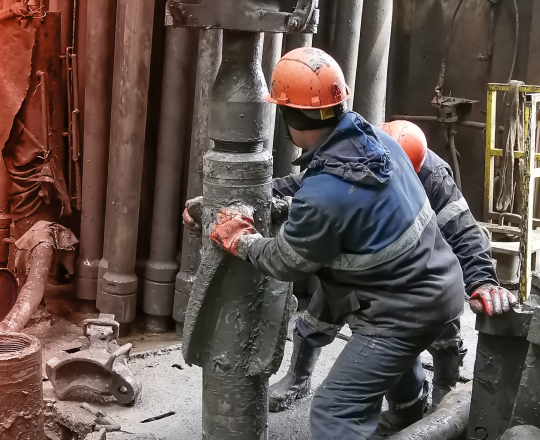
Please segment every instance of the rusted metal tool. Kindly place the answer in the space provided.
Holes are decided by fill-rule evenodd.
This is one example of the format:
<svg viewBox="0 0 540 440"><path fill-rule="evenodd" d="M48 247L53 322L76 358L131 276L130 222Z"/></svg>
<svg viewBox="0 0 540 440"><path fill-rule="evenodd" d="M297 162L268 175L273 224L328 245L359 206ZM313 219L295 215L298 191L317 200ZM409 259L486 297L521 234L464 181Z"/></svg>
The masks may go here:
<svg viewBox="0 0 540 440"><path fill-rule="evenodd" d="M99 319L89 319L84 321L84 335L89 339L90 345L88 349L60 358L53 358L46 363L46 371L57 395L60 400L74 400L78 401L99 400L108 396L114 396L120 404L129 405L134 403L141 390L141 385L127 365L132 344L126 344L119 347L116 341L119 334L120 324L114 320L114 315L100 314Z"/></svg>

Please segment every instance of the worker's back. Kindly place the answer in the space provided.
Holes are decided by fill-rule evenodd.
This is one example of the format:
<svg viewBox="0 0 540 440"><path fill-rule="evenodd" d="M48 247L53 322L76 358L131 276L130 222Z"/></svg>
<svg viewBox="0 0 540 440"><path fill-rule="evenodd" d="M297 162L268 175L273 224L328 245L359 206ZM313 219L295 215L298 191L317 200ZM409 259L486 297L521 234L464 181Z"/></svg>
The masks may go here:
<svg viewBox="0 0 540 440"><path fill-rule="evenodd" d="M404 152L396 142L351 111L344 117L335 131L320 147L302 158L309 164L300 189L294 197L289 219L285 224L280 237L300 256L308 262L321 265L317 275L335 314L345 316L354 331L366 334L412 334L430 327L437 327L459 316L463 308L463 280L458 262L451 249L441 236L434 214L423 188Z"/></svg>

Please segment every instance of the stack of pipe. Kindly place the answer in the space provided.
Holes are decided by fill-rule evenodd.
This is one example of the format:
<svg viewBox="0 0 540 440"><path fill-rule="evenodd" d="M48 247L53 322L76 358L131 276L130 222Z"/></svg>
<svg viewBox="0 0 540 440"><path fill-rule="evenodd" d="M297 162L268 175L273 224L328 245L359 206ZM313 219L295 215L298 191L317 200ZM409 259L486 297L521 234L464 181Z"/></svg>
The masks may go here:
<svg viewBox="0 0 540 440"><path fill-rule="evenodd" d="M147 315L147 331L158 333L167 331L169 322L172 315L175 290L175 280L180 267L176 258L179 230L182 175L186 133L188 129L188 110L190 106L189 99L191 53L195 35L193 29L167 27L166 32L162 95L157 156L157 163L152 228L150 244L150 257L146 264L144 292L144 310Z"/></svg>
<svg viewBox="0 0 540 440"><path fill-rule="evenodd" d="M154 4L143 0L119 0L117 8L115 58L114 64L109 167L105 230L104 255L107 265L97 297L97 306L100 312L114 314L118 322L128 324L134 320L136 311L138 279L135 273L136 252L144 150L145 126L141 121L145 121L146 117L151 54Z"/></svg>

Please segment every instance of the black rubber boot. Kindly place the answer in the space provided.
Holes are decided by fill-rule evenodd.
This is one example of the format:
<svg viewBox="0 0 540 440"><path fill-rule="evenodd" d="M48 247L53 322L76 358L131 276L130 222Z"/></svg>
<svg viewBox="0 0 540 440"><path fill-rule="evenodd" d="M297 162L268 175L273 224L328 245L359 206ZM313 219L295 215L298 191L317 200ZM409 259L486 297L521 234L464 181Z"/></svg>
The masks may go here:
<svg viewBox="0 0 540 440"><path fill-rule="evenodd" d="M369 439L374 440L385 439L410 426L423 418L426 412L429 388L429 383L425 381L422 397L417 400L413 403L409 405L397 405L393 402L389 401L389 410L382 412L379 421L376 431Z"/></svg>
<svg viewBox="0 0 540 440"><path fill-rule="evenodd" d="M433 359L434 375L432 397L432 405L429 412L431 413L436 410L445 396L456 387L459 377L459 369L467 352L463 345L463 341L460 340L457 346L438 349L439 348L430 348L429 351L432 355Z"/></svg>
<svg viewBox="0 0 540 440"><path fill-rule="evenodd" d="M298 334L295 329L293 333L293 342L294 346L289 370L283 378L269 388L269 410L272 412L280 412L290 407L295 400L303 398L309 393L311 385L311 377L317 361L322 349L311 346L307 341Z"/></svg>

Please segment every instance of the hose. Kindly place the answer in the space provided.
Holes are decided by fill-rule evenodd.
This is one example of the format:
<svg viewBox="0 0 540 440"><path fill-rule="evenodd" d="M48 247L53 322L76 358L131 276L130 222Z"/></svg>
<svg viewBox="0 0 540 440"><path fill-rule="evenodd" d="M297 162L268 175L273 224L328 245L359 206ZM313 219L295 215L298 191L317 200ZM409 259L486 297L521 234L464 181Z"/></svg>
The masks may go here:
<svg viewBox="0 0 540 440"><path fill-rule="evenodd" d="M45 288L54 255L54 247L48 243L40 243L32 250L29 275L24 285L21 290L14 306L8 315L0 324L0 332L21 332L35 311L43 298Z"/></svg>
<svg viewBox="0 0 540 440"><path fill-rule="evenodd" d="M449 129L449 144L451 152L453 162L454 166L455 180L457 186L460 192L462 191L461 180L461 175L459 163L458 158L458 154L455 143L455 136L456 132L451 125Z"/></svg>
<svg viewBox="0 0 540 440"><path fill-rule="evenodd" d="M438 83L435 89L438 97L442 96L442 92L444 87L446 67L446 62L449 55L452 30L458 13L464 1L465 0L460 0L460 1L455 10L452 19L448 32L445 49L445 54L441 64Z"/></svg>

